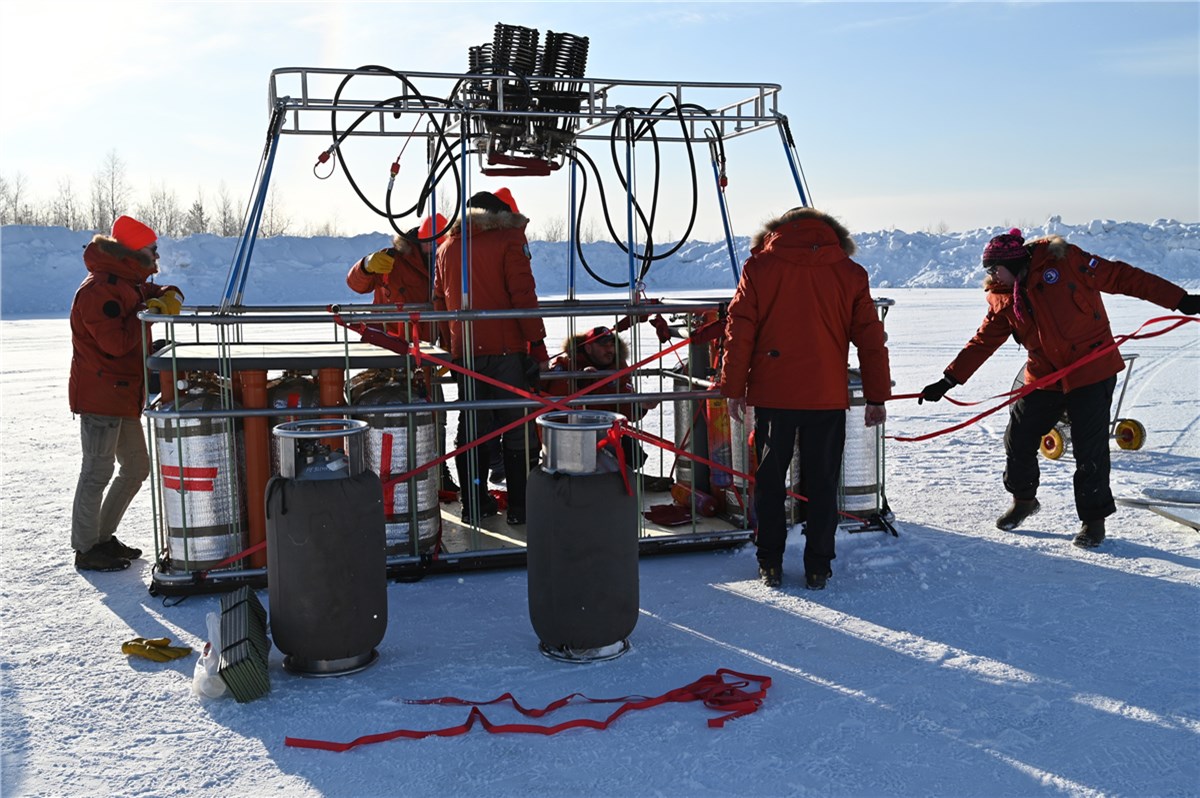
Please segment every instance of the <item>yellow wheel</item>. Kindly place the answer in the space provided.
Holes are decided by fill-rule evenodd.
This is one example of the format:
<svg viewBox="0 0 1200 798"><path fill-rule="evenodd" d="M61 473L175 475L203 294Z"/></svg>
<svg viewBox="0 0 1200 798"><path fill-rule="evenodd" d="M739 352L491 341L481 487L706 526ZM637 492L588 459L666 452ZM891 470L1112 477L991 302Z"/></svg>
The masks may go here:
<svg viewBox="0 0 1200 798"><path fill-rule="evenodd" d="M1125 450L1140 450L1144 444L1146 437L1146 430L1140 422L1132 419L1119 419L1115 425L1114 434L1118 447Z"/></svg>
<svg viewBox="0 0 1200 798"><path fill-rule="evenodd" d="M1042 439L1040 449L1042 455L1049 459L1054 460L1060 459L1063 455L1065 451L1065 441L1060 430L1056 428L1052 428Z"/></svg>

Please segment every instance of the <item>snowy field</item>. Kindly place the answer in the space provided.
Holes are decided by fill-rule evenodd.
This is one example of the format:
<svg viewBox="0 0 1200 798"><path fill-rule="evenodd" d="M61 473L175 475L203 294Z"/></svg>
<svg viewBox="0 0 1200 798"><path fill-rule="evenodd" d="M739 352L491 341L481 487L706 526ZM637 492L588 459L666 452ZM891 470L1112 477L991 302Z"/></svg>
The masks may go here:
<svg viewBox="0 0 1200 798"><path fill-rule="evenodd" d="M640 563L640 617L627 655L605 663L569 666L542 657L529 623L524 570L485 571L388 586L390 624L376 665L361 673L334 679L303 679L284 672L278 650L271 654L272 692L254 703L196 699L190 692L195 656L162 665L120 654L123 639L164 636L200 649L217 597L192 597L174 607L148 595L149 563L115 574L80 574L73 570L69 545L70 506L79 462L78 429L66 405L69 327L63 318L2 321L3 490L0 494L0 661L3 795L366 796L1200 795L1200 534L1149 512L1121 507L1099 551L1075 549L1070 458L1043 464L1042 512L1021 533L1002 533L992 525L1008 499L1000 483L1005 412L927 443L888 443L887 492L901 535L840 534L833 578L825 592L808 592L800 584L802 537L789 541L783 590L759 586L753 549L648 557ZM436 729L464 723L464 707L405 705L403 699L448 696L485 700L511 691L525 706L541 706L574 692L597 697L662 694L720 668L765 676L774 681L759 711L714 730L705 723L717 714L691 702L623 715L608 731L572 730L557 736L487 734L478 727L465 736L384 742L340 754L286 747L285 736L342 741L399 728ZM1120 496L1148 487L1200 489L1200 324L1125 347L1138 354L1120 415L1143 422L1149 438L1141 451L1113 450L1113 487ZM876 289L898 303L887 318L896 393L913 393L936 378L984 316L984 296L978 289ZM912 436L945 427L971 414L950 404L891 403L887 433ZM1009 344L952 397L981 400L1008 389L1024 358ZM1115 333L1127 333L1166 310L1114 296L1107 300ZM141 491L119 533L128 543L151 548L150 490ZM566 709L540 722L607 716L610 706ZM483 709L494 722L525 721L507 708Z"/></svg>

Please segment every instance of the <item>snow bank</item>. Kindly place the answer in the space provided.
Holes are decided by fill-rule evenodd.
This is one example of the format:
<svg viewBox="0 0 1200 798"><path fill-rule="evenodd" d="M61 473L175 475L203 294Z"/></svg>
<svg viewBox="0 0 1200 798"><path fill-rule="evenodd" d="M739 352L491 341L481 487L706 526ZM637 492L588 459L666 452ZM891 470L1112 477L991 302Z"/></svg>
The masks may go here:
<svg viewBox="0 0 1200 798"><path fill-rule="evenodd" d="M351 264L366 253L388 245L389 235L377 234L342 238L320 237L278 237L256 241L244 302L255 305L308 304L363 301L346 287L344 277ZM83 274L80 253L93 234L52 227L5 226L0 233L0 315L9 318L16 316L54 316L66 313ZM870 272L875 288L969 287L980 283L979 255L986 241L1004 229L999 227L943 234L879 231L854 234L860 250L855 258ZM1073 226L1054 216L1042 226L1024 231L1028 238L1054 233L1096 254L1129 262L1185 286L1200 286L1200 224L1160 219L1151 224L1097 220ZM204 234L160 242L160 282L180 285L192 305L219 304L239 240ZM735 284L726 242L689 242L652 268L645 281L651 295L711 289L732 289ZM539 290L544 296L568 293L569 254L567 243L534 241L531 246ZM611 241L583 245L584 259L593 272L610 282L623 283L629 275L629 257ZM576 292L591 293L612 290L590 276L576 260ZM735 241L738 264L748 255L748 237Z"/></svg>

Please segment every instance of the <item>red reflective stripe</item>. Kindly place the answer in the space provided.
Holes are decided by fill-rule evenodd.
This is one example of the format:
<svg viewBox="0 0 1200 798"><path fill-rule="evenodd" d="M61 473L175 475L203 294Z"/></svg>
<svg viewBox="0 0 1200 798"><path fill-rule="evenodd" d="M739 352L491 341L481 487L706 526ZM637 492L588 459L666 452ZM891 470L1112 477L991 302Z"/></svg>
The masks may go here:
<svg viewBox="0 0 1200 798"><path fill-rule="evenodd" d="M742 673L719 668L716 673L706 675L692 683L655 697L634 696L606 699L594 699L575 693L555 701L543 708L533 709L522 707L509 692L489 701L477 702L451 697L405 701L409 704L471 706L466 722L457 726L425 731L404 729L362 736L349 742L337 742L291 737L285 737L285 746L343 752L362 745L401 739L422 739L430 737L446 737L464 734L478 722L489 733L521 733L548 736L573 728L606 729L625 712L647 709L664 704L700 701L708 708L725 713L706 722L710 728L722 728L727 721L755 712L762 704L771 685L770 677ZM493 724L478 707L499 703L508 703L526 717L542 717L576 700L588 703L622 703L604 720L581 718L549 726L522 723ZM753 692L745 690L753 682L759 685ZM728 682L726 676L737 677Z"/></svg>
<svg viewBox="0 0 1200 798"><path fill-rule="evenodd" d="M169 477L163 477L163 483L164 487L177 490L181 488L185 491L202 492L213 492L215 488L212 480L186 480L181 481L175 478Z"/></svg>
<svg viewBox="0 0 1200 798"><path fill-rule="evenodd" d="M184 467L182 470L182 475L185 479L190 478L215 478L220 470L216 467ZM165 476L180 477L181 475L179 466L172 466L164 464L161 468L162 474Z"/></svg>

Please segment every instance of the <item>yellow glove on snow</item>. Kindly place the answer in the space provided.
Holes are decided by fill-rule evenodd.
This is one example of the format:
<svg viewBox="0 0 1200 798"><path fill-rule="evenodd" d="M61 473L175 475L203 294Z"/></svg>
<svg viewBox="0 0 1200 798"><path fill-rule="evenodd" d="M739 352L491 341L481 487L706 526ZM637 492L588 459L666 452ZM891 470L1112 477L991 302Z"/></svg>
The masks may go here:
<svg viewBox="0 0 1200 798"><path fill-rule="evenodd" d="M193 650L189 647L182 647L170 646L170 638L147 639L139 637L123 643L121 649L124 654L140 656L158 662L165 662L189 655Z"/></svg>
<svg viewBox="0 0 1200 798"><path fill-rule="evenodd" d="M146 303L147 308L157 313L169 315L177 315L181 311L183 296L173 289L168 289L161 297L149 299Z"/></svg>
<svg viewBox="0 0 1200 798"><path fill-rule="evenodd" d="M366 271L376 274L387 274L391 272L393 268L395 256L395 250L388 249L376 252L364 259L364 267Z"/></svg>

